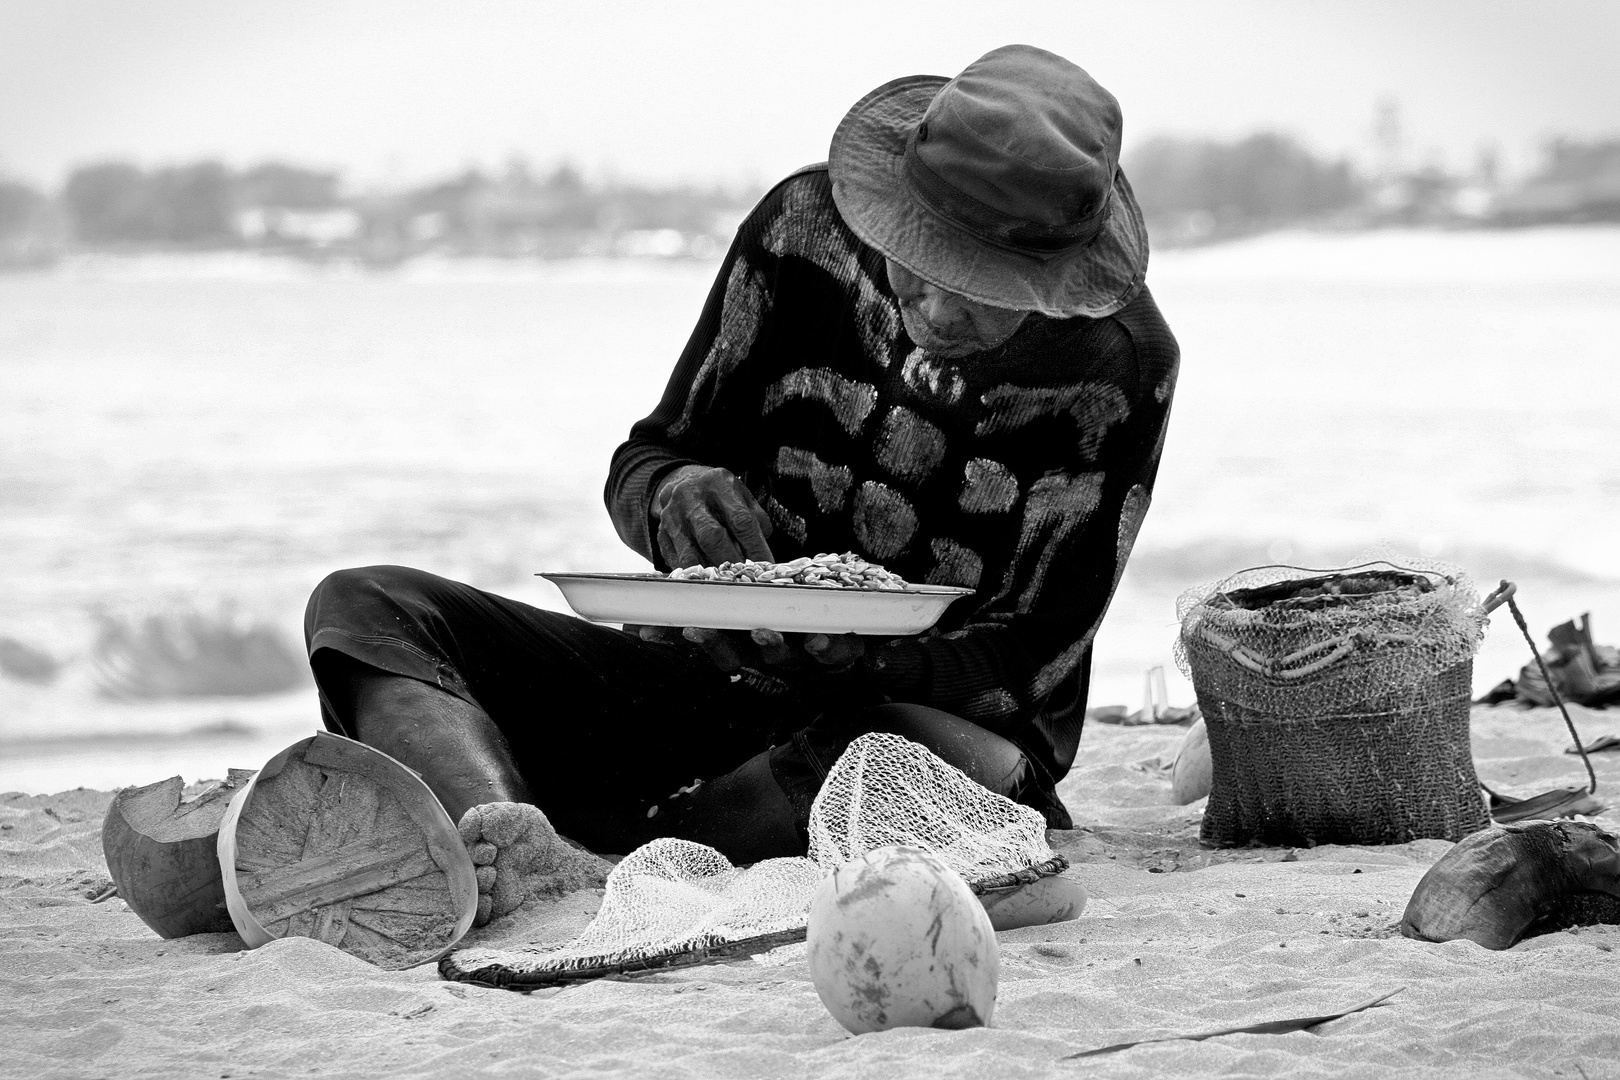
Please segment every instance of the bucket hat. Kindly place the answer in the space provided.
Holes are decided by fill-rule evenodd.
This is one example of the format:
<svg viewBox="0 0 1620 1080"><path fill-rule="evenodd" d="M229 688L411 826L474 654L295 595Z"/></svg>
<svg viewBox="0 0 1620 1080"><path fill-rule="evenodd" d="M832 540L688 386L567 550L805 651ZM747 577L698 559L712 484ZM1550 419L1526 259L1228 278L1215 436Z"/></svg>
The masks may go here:
<svg viewBox="0 0 1620 1080"><path fill-rule="evenodd" d="M834 133L828 162L834 200L843 218L862 241L928 282L981 303L1061 317L1103 317L1124 307L1143 285L1149 246L1140 210L1118 164L1122 119L1117 100L1079 67L1052 53L1026 45L1010 45L989 52L953 79L914 75L888 82L864 96L846 115Z"/></svg>

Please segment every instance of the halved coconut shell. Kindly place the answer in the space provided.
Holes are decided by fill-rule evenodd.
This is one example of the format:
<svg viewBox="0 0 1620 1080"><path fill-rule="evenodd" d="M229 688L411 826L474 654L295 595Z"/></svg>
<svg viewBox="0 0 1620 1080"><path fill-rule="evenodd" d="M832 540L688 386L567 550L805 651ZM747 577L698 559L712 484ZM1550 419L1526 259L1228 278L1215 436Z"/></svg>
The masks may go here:
<svg viewBox="0 0 1620 1080"><path fill-rule="evenodd" d="M398 969L437 960L470 928L478 904L475 870L454 824L435 796L415 773L385 753L342 737L322 732L277 754L235 798L220 828L218 850L228 910L238 933L251 948L288 935L315 938L384 968Z"/></svg>

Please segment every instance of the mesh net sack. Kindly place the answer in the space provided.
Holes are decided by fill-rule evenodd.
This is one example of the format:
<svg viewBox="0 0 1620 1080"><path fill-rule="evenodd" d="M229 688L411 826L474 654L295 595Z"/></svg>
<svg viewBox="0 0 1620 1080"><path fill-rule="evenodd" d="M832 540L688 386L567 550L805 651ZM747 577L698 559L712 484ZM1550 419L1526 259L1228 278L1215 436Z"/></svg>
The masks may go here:
<svg viewBox="0 0 1620 1080"><path fill-rule="evenodd" d="M875 848L902 843L928 850L968 882L980 882L1043 863L1054 857L1046 841L1046 822L1039 812L990 792L918 744L895 735L876 733L858 737L839 759L821 787L811 810L809 856L823 875Z"/></svg>
<svg viewBox="0 0 1620 1080"><path fill-rule="evenodd" d="M1468 731L1473 656L1482 637L1484 617L1474 585L1460 569L1444 563L1375 561L1328 572L1277 566L1256 568L1184 594L1177 608L1181 621L1177 660L1193 681L1210 739L1214 781L1202 825L1202 840L1217 844L1399 843L1418 838L1458 839L1489 824L1474 770Z"/></svg>
<svg viewBox="0 0 1620 1080"><path fill-rule="evenodd" d="M809 905L825 873L878 847L903 843L930 851L981 892L1059 873L1068 865L1047 846L1044 817L1036 811L990 792L918 744L892 734L872 733L854 739L830 772L810 812L810 857L771 859L740 869L711 847L668 837L643 845L620 862L607 879L603 903L595 919L577 939L562 948L462 949L442 960L440 970L446 978L512 988L528 988L747 955L803 939Z"/></svg>

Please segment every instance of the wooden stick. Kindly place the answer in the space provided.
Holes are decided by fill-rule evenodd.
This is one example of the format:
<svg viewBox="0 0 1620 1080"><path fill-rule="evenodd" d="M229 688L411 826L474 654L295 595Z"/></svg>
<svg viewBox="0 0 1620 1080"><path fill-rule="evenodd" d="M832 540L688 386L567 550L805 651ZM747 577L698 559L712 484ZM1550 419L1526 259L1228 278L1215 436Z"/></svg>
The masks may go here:
<svg viewBox="0 0 1620 1080"><path fill-rule="evenodd" d="M1514 591L1509 582L1503 580L1497 591L1506 602L1515 621L1529 645L1538 667L1570 732L1588 773L1590 782L1588 789L1588 794L1594 794L1597 789L1597 779L1592 765L1562 698L1543 660L1525 619L1513 596Z"/></svg>

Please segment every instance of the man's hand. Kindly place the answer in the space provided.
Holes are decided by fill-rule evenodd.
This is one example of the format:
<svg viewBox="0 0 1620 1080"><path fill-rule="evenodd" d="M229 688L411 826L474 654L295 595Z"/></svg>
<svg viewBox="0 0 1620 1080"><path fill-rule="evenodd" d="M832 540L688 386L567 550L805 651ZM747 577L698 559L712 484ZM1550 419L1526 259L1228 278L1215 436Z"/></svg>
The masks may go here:
<svg viewBox="0 0 1620 1080"><path fill-rule="evenodd" d="M724 562L748 559L770 561L773 557L766 539L773 529L769 517L738 477L722 468L695 465L679 468L663 480L653 500L653 514L658 520L657 542L660 554L671 569L697 565L713 566Z"/></svg>
<svg viewBox="0 0 1620 1080"><path fill-rule="evenodd" d="M774 630L732 631L696 627L676 628L643 626L638 629L643 640L669 642L678 634L686 640L700 645L720 670L732 675L745 668L781 674L819 672L836 674L848 670L861 660L865 654L866 642L860 635L794 634L785 635Z"/></svg>

